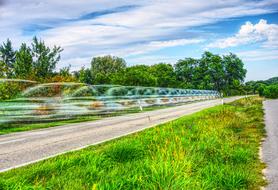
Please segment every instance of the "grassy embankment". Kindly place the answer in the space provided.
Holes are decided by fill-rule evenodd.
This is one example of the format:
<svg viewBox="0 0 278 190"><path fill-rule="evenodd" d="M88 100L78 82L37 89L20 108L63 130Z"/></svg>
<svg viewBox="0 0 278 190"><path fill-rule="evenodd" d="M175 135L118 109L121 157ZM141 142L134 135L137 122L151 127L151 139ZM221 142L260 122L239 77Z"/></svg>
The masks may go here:
<svg viewBox="0 0 278 190"><path fill-rule="evenodd" d="M227 105L214 107L200 112L132 135L78 151L69 153L28 166L0 174L0 189L116 189L222 189L256 189L265 184L261 172L264 166L259 160L258 153L260 141L264 134L262 102L260 98L254 97L253 98L243 99Z"/></svg>

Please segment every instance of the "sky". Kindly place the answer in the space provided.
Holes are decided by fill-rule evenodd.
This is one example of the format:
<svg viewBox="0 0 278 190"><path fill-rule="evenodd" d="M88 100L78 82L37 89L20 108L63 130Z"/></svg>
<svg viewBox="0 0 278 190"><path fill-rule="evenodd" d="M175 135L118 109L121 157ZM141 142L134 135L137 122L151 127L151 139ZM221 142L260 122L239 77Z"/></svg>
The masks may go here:
<svg viewBox="0 0 278 190"><path fill-rule="evenodd" d="M210 51L215 54L224 55L230 52L237 54L243 61L248 71L246 81L253 80L263 80L278 75L278 0L170 0L142 0L138 1L124 0L113 1L109 0L69 0L65 1L51 0L0 0L0 43L9 38L13 43L15 49L19 48L22 42L30 43L34 36L41 38L47 45L52 46L56 45L61 46L64 50L61 55L61 60L56 67L61 68L70 65L72 70L77 70L84 66L89 68L91 57L107 55L112 55L124 58L129 66L139 64L145 64L149 65L161 62L175 64L177 60L189 57L200 58L204 51Z"/></svg>

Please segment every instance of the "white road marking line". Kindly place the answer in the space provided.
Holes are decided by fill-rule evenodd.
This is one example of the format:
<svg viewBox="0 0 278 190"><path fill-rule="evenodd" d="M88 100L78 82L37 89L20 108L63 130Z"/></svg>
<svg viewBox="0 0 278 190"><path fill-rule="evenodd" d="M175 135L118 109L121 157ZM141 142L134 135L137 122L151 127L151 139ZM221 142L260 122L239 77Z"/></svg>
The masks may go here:
<svg viewBox="0 0 278 190"><path fill-rule="evenodd" d="M0 145L11 143L12 143L25 140L27 138L20 138L22 139L18 139L6 141L0 142Z"/></svg>

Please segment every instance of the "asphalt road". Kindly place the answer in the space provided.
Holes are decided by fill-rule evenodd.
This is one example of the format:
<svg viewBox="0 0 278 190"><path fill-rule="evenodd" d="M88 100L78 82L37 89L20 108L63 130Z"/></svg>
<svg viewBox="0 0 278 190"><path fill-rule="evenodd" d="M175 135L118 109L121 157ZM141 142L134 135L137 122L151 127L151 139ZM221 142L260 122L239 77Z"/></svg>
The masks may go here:
<svg viewBox="0 0 278 190"><path fill-rule="evenodd" d="M267 136L264 142L263 143L262 156L263 160L267 165L267 167L264 173L266 177L269 182L269 185L265 188L268 190L277 190L278 188L278 99L274 100L267 100L264 102L265 116L265 122L266 126Z"/></svg>
<svg viewBox="0 0 278 190"><path fill-rule="evenodd" d="M56 127L16 133L0 136L0 172L5 171L32 163L52 157L69 151L76 150L87 147L87 146L97 144L146 129L154 126L158 124L173 120L182 116L194 113L204 109L218 105L223 102L219 99L215 100L211 100L174 107L164 109L121 116L102 119L97 121L87 122ZM226 102L230 102L240 98L241 97L231 97L224 100Z"/></svg>

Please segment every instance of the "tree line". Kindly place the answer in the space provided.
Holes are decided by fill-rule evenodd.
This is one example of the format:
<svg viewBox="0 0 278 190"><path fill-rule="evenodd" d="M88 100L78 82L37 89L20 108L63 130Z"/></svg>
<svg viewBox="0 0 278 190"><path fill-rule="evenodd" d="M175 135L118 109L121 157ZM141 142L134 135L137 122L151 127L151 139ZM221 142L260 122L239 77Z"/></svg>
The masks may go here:
<svg viewBox="0 0 278 190"><path fill-rule="evenodd" d="M51 48L46 45L44 41L34 37L29 47L24 42L17 51L12 47L12 43L9 39L0 46L0 77L5 78L16 78L32 80L43 82L80 82L90 84L109 84L135 86L145 86L183 88L217 90L227 95L231 95L243 93L245 89L243 84L247 72L241 59L232 53L221 56L207 51L203 53L200 59L188 58L178 60L174 65L167 63L159 63L152 65L143 65L127 66L126 61L122 58L110 55L99 57L93 57L89 68L82 67L79 71L70 72L70 66L63 68L58 71L56 69L57 65L60 60L60 53L64 50L58 46Z"/></svg>
<svg viewBox="0 0 278 190"><path fill-rule="evenodd" d="M34 37L30 47L26 43L22 43L19 49L16 51L13 49L11 41L9 39L4 43L0 47L0 77L11 78L17 78L35 80L42 81L47 80L52 77L53 77L56 66L60 59L60 54L62 51L61 47L54 46L54 48L50 48L46 46L44 42L36 37Z"/></svg>
<svg viewBox="0 0 278 190"><path fill-rule="evenodd" d="M278 77L274 77L267 80L252 81L246 82L245 87L246 91L251 94L259 94L260 96L264 96L268 98L278 98Z"/></svg>

